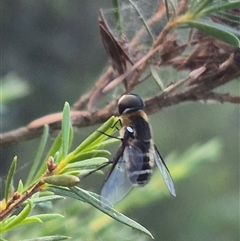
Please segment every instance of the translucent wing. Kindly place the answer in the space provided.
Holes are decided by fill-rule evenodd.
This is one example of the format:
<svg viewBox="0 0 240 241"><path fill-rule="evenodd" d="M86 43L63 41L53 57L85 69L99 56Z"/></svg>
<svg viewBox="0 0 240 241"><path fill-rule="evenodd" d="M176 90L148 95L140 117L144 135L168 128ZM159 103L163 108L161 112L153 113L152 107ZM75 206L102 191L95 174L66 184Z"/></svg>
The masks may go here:
<svg viewBox="0 0 240 241"><path fill-rule="evenodd" d="M114 168L110 175L104 184L104 185L101 191L101 200L102 206L105 206L105 202L108 205L110 201L110 206L113 205L118 202L122 199L129 193L133 186L129 179L127 171L126 162L122 156L117 163Z"/></svg>
<svg viewBox="0 0 240 241"><path fill-rule="evenodd" d="M124 148L123 155L119 159L119 160L113 169L106 181L101 191L101 202L104 207L105 203L109 205L109 201L111 206L118 202L122 199L129 193L133 186L136 182L139 174L137 173L142 169L143 163L143 155L141 151L138 147L133 146L129 145Z"/></svg>
<svg viewBox="0 0 240 241"><path fill-rule="evenodd" d="M168 169L159 152L156 146L153 147L154 158L157 165L163 177L164 181L166 184L170 192L173 196L176 196L176 193L172 178Z"/></svg>

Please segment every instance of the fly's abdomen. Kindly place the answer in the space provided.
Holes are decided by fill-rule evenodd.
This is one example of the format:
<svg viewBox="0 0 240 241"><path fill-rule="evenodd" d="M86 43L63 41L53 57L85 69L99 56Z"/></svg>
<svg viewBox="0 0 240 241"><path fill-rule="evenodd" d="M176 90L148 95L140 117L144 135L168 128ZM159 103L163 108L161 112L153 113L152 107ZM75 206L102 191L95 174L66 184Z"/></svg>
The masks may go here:
<svg viewBox="0 0 240 241"><path fill-rule="evenodd" d="M144 141L144 142L136 140L134 143L134 146L132 146L132 149L136 149L132 151L134 154L134 158L130 158L129 166L128 168L129 174L129 178L133 185L140 186L147 184L150 179L152 172L152 168L153 164L150 151L151 147L151 141Z"/></svg>
<svg viewBox="0 0 240 241"><path fill-rule="evenodd" d="M149 153L145 153L144 156L144 160L142 170L140 170L138 176L137 181L136 179L137 185L138 185L142 186L148 183L152 174L152 167L150 165Z"/></svg>

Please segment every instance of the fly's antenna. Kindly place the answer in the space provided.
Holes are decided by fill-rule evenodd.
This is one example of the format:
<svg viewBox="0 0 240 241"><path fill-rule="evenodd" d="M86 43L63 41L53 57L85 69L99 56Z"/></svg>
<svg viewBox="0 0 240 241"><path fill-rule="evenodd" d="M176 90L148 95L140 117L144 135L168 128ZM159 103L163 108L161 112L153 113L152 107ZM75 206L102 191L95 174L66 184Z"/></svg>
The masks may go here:
<svg viewBox="0 0 240 241"><path fill-rule="evenodd" d="M112 138L117 139L122 141L122 138L111 135L108 134L99 130L97 130L97 131L106 136L110 138ZM119 119L112 125L114 126L111 126L112 129L115 128L119 131L119 127L118 129L117 125L119 122L121 126L121 120Z"/></svg>
<svg viewBox="0 0 240 241"><path fill-rule="evenodd" d="M117 125L119 122L121 126L121 122L120 117L113 125L111 128L116 128L119 132L119 127L118 129Z"/></svg>

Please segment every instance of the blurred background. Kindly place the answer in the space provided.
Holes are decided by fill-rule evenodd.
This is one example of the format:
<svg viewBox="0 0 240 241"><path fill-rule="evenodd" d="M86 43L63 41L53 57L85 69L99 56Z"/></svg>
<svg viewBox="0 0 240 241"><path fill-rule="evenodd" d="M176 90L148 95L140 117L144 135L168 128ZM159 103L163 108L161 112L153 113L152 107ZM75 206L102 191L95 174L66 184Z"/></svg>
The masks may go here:
<svg viewBox="0 0 240 241"><path fill-rule="evenodd" d="M239 240L239 180L240 142L239 138L240 116L239 106L231 104L209 103L190 103L190 102L164 109L150 118L154 134L154 141L169 164L177 191L177 197L173 198L165 192L148 203L147 186L135 194L146 202L137 206L138 199L134 199L135 190L122 201L119 207L128 216L146 227L154 235L155 240L182 241L191 240L198 241L202 240L235 241ZM82 94L87 92L105 69L109 62L99 34L98 23L99 8L111 10L111 1L80 1L46 0L38 1L2 0L1 5L2 58L1 69L1 85L7 93L1 106L0 112L1 118L1 133L9 131L25 125L39 117L62 110L64 102L75 103ZM47 225L25 232L20 229L16 233L9 236L9 240L19 240L19 238L33 238L44 234L48 235L60 231L76 240L149 240L149 238L114 221L107 221L104 228L104 215L85 204L70 200L65 200L57 203L54 207L56 212L62 211L66 218L55 222L55 226ZM18 156L18 169L16 179L20 179L27 173L38 148L39 139L37 139L2 148L0 155L0 174L4 178L14 155ZM183 158L191 158L196 150L210 141L215 140L216 153L210 158L199 163L183 178L177 178L179 170L175 170L174 166ZM99 175L92 175L88 180L84 180L81 187L99 193L103 176ZM220 88L219 91L232 93L236 95L240 95L240 80L238 79ZM95 126L78 130L75 136L75 146L98 127ZM155 188L154 184L156 179L161 179L157 169L153 179L148 188L159 194L161 189L165 189L165 185ZM165 73L166 77L176 80L180 76L177 72L166 68ZM204 153L199 153L198 159L214 150L203 149ZM152 91L150 87L140 93L145 97ZM134 207L130 203L133 198L136 203ZM101 223L102 229L92 223ZM196 149L191 149L192 145L196 145ZM113 147L114 152L118 147ZM78 227L83 227L81 232Z"/></svg>

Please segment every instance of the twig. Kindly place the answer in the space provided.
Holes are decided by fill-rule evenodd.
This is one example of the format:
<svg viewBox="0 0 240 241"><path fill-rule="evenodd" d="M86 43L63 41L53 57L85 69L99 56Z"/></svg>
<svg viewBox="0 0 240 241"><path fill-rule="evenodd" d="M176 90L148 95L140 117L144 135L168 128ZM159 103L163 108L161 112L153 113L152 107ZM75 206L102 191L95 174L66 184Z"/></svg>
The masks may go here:
<svg viewBox="0 0 240 241"><path fill-rule="evenodd" d="M218 101L222 103L227 102L236 104L240 104L240 97L227 94L222 94L213 92L214 89L240 76L239 61L239 49L233 47L209 37L203 35L197 36L197 39L191 43L196 45L189 57L174 58L179 52L179 46L175 44L175 39L173 38L172 47L168 48L165 44L169 38L169 32L173 26L168 24L161 32L149 52L123 74L112 81L113 70L110 66L96 82L92 89L84 95L73 105L71 113L71 121L73 126L79 128L99 124L104 122L113 115L117 115L117 101L120 95L99 111L96 106L102 98L105 92L116 86L128 76L130 76L129 81L129 89L131 92L139 82L139 78L148 66L151 58L160 51L162 53L162 49L171 51L167 53L164 52L165 56L170 56L170 59L161 58L161 65L165 64L185 70L190 70L193 74L184 80L180 80L167 87L163 92L157 94L146 100L146 105L145 109L148 114L152 114L158 111L162 108L188 101L213 100ZM62 113L55 113L36 120L24 127L0 135L0 146L4 146L32 139L38 137L42 134L44 124L49 124L51 132L60 130ZM137 49L136 43L147 30L143 26L137 33L130 43L130 47L136 47L133 51ZM153 17L148 20L147 25L155 24L163 15L160 10ZM186 6L187 1L181 1L177 13L181 13ZM204 65L204 71L195 73L194 70L202 69ZM181 50L185 48L187 44L180 45Z"/></svg>
<svg viewBox="0 0 240 241"><path fill-rule="evenodd" d="M205 94L201 97L204 98L206 98L206 100L213 100L218 101L222 103L227 102L229 103L240 104L240 96L232 96L228 93L222 94L211 92Z"/></svg>
<svg viewBox="0 0 240 241"><path fill-rule="evenodd" d="M39 191L41 186L44 184L42 181L39 181L38 183L33 186L30 190L26 191L23 195L19 195L18 199L17 200L13 200L16 198L14 198L15 194L8 202L11 204L9 205L7 205L6 209L5 209L1 212L0 213L0 221L1 221L7 216L19 207L21 204L35 193Z"/></svg>
<svg viewBox="0 0 240 241"><path fill-rule="evenodd" d="M0 213L0 221L1 221L15 210L20 207L21 204L23 204L23 202L29 198L34 194L42 190L44 185L45 185L44 178L48 177L53 175L53 171L58 167L56 166L58 165L54 164L53 157L49 157L49 158L46 164L47 166L47 170L40 178L40 179L35 182L35 184L30 185L28 189L22 194L21 194L17 192L14 193L11 199L8 200L6 205L5 209L1 210Z"/></svg>

